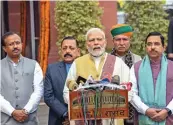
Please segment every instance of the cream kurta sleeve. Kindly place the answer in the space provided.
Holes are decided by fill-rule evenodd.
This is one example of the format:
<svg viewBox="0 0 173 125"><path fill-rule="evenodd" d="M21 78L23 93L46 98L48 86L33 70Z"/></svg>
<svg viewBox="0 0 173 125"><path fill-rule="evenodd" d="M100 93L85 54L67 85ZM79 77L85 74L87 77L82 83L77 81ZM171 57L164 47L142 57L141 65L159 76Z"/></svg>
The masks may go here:
<svg viewBox="0 0 173 125"><path fill-rule="evenodd" d="M67 103L68 105L69 101L69 88L67 86L67 81L70 80L76 80L76 76L77 78L76 73L76 65L75 61L74 61L71 66L68 73L64 87L63 93L63 97L66 104Z"/></svg>
<svg viewBox="0 0 173 125"><path fill-rule="evenodd" d="M146 110L150 107L148 106L144 103L143 103L141 99L138 95L138 91L137 82L134 69L134 67L133 65L130 71L130 81L132 84L132 90L131 90L133 93L133 97L131 101L130 102L136 109L137 111L145 115ZM169 108L173 113L173 98L166 107Z"/></svg>
<svg viewBox="0 0 173 125"><path fill-rule="evenodd" d="M133 65L130 70L130 82L132 83L132 87L131 91L133 94L132 100L130 102L135 108L137 111L143 114L145 114L146 111L149 107L141 101L141 99L138 95L138 91L137 82L134 69L134 65Z"/></svg>
<svg viewBox="0 0 173 125"><path fill-rule="evenodd" d="M116 75L118 75L120 78L120 83L127 82L129 81L129 68L124 62L121 58L117 57L116 58L116 59L114 67L113 76Z"/></svg>

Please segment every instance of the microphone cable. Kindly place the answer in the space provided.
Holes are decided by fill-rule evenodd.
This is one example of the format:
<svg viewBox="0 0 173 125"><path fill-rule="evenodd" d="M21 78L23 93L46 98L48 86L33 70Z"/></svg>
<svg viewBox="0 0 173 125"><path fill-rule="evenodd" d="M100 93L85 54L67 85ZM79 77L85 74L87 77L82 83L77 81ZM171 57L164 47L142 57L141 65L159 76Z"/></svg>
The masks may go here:
<svg viewBox="0 0 173 125"><path fill-rule="evenodd" d="M117 91L118 89L117 88L113 89L115 91L113 92L113 99L115 101L115 103L113 102L113 109L114 109L114 113L111 114L111 121L110 121L110 125L114 125L114 121L115 121L115 109L117 109L118 106L119 105L119 98L120 97L119 94L117 94ZM115 106L115 103L117 102L116 106ZM115 93L116 93L116 96ZM115 98L116 97L116 98ZM115 99L115 100L114 99Z"/></svg>
<svg viewBox="0 0 173 125"><path fill-rule="evenodd" d="M90 92L94 92L92 91L96 92L92 89L88 89L86 90L82 90L81 93L81 98L82 96L81 101L82 112L84 120L84 125L88 125L91 121L89 116L87 115L88 107L88 102L86 102L86 99L88 99L88 93Z"/></svg>
<svg viewBox="0 0 173 125"><path fill-rule="evenodd" d="M86 108L85 97L85 92L84 91L86 90L82 90L81 93L82 100L81 101L81 105L83 110L84 122L85 125L88 125L86 113L87 112Z"/></svg>
<svg viewBox="0 0 173 125"><path fill-rule="evenodd" d="M95 107L94 111L95 109L94 116L95 125L97 125L97 120L98 106L98 102L99 94L98 96L99 92L98 94L99 90L97 89L96 88L95 99Z"/></svg>
<svg viewBox="0 0 173 125"><path fill-rule="evenodd" d="M80 108L80 114L81 114L82 121L84 124L84 114L83 113L82 100L81 98L82 96L81 97L82 93L81 92L77 94L78 103L78 107ZM80 107L81 107L82 107L81 109ZM81 105L80 106L80 104L81 104ZM80 116L79 115L79 117L80 117Z"/></svg>
<svg viewBox="0 0 173 125"><path fill-rule="evenodd" d="M94 91L96 92L95 97L95 111L94 115L95 121L95 125L97 125L97 122L100 120L102 120L101 116L102 118L102 99L103 95L102 97L103 93L103 90L97 89Z"/></svg>
<svg viewBox="0 0 173 125"><path fill-rule="evenodd" d="M102 117L102 103L103 99L102 101L103 95L103 91L105 90L100 90L100 97L99 95L100 99L100 107L99 105L100 109L100 121Z"/></svg>

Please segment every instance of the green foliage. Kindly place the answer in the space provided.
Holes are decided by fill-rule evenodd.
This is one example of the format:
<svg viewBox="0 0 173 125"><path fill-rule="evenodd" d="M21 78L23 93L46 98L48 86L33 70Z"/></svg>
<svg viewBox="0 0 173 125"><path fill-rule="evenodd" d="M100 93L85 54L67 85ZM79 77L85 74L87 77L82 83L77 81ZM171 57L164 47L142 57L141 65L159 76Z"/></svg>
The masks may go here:
<svg viewBox="0 0 173 125"><path fill-rule="evenodd" d="M102 28L102 24L101 23L100 18L102 14L102 8L99 7L99 2L97 1L58 1L56 2L55 13L55 21L56 27L58 31L58 40L57 45L59 46L61 42L62 39L66 36L74 36L79 42L79 46L81 49L81 53L84 54L86 53L85 42L85 35L88 30L93 27L97 27Z"/></svg>
<svg viewBox="0 0 173 125"><path fill-rule="evenodd" d="M146 55L145 54L145 39L149 32L156 31L161 33L166 39L165 41L167 42L168 21L169 20L166 20L167 15L163 8L163 1L128 1L127 3L126 1L123 7L123 8L127 14L126 21L126 23L132 26L134 30L134 32L133 36L131 40L132 45L131 46L133 52L142 56Z"/></svg>

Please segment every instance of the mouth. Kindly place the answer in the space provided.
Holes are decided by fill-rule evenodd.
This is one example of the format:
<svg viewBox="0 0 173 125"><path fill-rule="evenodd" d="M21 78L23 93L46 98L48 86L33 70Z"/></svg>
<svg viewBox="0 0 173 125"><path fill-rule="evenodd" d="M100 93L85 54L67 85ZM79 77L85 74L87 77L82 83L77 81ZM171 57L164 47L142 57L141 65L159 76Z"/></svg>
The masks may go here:
<svg viewBox="0 0 173 125"><path fill-rule="evenodd" d="M120 47L116 50L121 51L125 51L125 47Z"/></svg>
<svg viewBox="0 0 173 125"><path fill-rule="evenodd" d="M93 48L93 50L101 50L101 48L100 47L97 47Z"/></svg>
<svg viewBox="0 0 173 125"><path fill-rule="evenodd" d="M13 50L13 53L18 53L20 51L18 50Z"/></svg>
<svg viewBox="0 0 173 125"><path fill-rule="evenodd" d="M125 49L125 47L120 47L117 49Z"/></svg>
<svg viewBox="0 0 173 125"><path fill-rule="evenodd" d="M157 54L157 52L156 51L152 51L149 53L153 54Z"/></svg>
<svg viewBox="0 0 173 125"><path fill-rule="evenodd" d="M66 56L65 57L65 58L69 58L73 57L68 55Z"/></svg>
<svg viewBox="0 0 173 125"><path fill-rule="evenodd" d="M65 54L64 57L67 58L71 58L73 56L69 54Z"/></svg>

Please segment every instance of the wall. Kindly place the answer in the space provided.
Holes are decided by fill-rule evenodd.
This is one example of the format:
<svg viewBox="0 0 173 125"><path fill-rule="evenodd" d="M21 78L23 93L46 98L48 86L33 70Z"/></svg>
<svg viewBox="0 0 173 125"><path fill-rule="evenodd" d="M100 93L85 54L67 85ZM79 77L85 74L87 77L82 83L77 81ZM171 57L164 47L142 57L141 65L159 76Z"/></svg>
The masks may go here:
<svg viewBox="0 0 173 125"><path fill-rule="evenodd" d="M117 23L117 16L116 12L117 12L116 6L116 2L114 1L99 1L100 6L104 9L104 11L103 15L101 19L102 24L103 24L105 29L104 29L108 43L108 48L111 48L113 44L111 38L112 40L110 32L111 27ZM55 27L54 15L55 1L51 1L50 4L50 28L51 26L50 33L50 48L49 52L48 63L53 63L57 61L61 57L58 57L58 52L59 50L57 46L56 45L57 38L58 36L57 31ZM9 1L9 26L11 31L18 32L19 34L20 30L20 1Z"/></svg>

